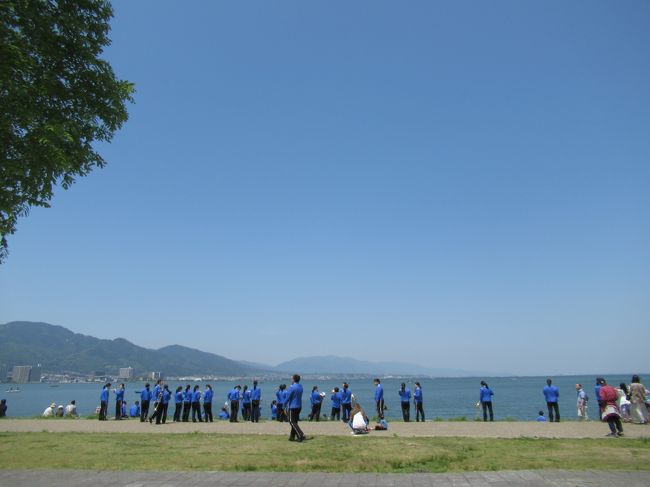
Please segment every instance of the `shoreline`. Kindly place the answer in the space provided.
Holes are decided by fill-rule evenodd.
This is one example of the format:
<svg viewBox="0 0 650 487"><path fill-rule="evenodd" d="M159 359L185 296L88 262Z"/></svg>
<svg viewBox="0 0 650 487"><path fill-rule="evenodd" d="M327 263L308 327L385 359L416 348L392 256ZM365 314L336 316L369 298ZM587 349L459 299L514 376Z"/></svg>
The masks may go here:
<svg viewBox="0 0 650 487"><path fill-rule="evenodd" d="M607 424L595 421L582 422L574 421L555 423L546 423L515 421L479 422L439 422L435 421L407 423L397 421L389 423L389 429L385 431L371 431L367 437L453 437L476 438L535 438L562 439L581 438L602 439L608 432ZM0 432L103 433L148 433L181 434L197 433L235 435L275 435L284 436L289 434L289 424L270 421L265 421L258 423L245 422L233 423L222 421L211 423L168 423L159 425L142 423L137 420L103 421L84 419L21 419L7 418L0 421ZM351 429L342 422L335 421L319 422L300 421L301 427L307 436L350 436ZM650 426L624 423L625 438L650 438Z"/></svg>

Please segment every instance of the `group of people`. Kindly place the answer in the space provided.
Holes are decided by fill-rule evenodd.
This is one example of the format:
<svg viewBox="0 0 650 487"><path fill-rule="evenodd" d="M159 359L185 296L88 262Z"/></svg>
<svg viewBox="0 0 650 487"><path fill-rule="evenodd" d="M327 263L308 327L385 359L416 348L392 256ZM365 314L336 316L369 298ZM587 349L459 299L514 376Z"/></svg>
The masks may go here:
<svg viewBox="0 0 650 487"><path fill-rule="evenodd" d="M192 422L213 422L212 404L214 395L211 385L206 384L203 392L198 384L192 388L188 383L184 388L179 385L172 394L169 385L158 379L153 389L149 383L139 392L140 398L129 411L130 417L138 417L142 423L148 420L151 424L155 420L156 424L165 424L167 420L169 404L173 402L175 406L173 417L174 422L188 422L191 414ZM118 420L127 418L124 396L126 386L122 383L113 391L115 395L115 419ZM107 420L111 382L103 386L100 396L99 421Z"/></svg>
<svg viewBox="0 0 650 487"><path fill-rule="evenodd" d="M56 403L52 403L42 412L42 417L78 417L76 402L77 401L73 400L66 406L58 405L58 407Z"/></svg>
<svg viewBox="0 0 650 487"><path fill-rule="evenodd" d="M178 422L196 422L213 422L212 404L214 395L211 385L205 384L203 392L199 385L178 386L173 393L168 385L159 380L152 389L149 383L140 393L140 402L131 407L130 416L139 416L141 422L166 423L169 404L174 403L173 421ZM600 419L609 423L613 435L622 434L622 422L648 423L648 392L635 374L629 387L623 383L616 389L610 387L602 377L596 379L595 398L598 403ZM237 385L226 395L226 402L218 414L218 418L238 422L239 413L244 421L259 422L261 411L262 390L256 380L251 387ZM294 375L291 386L284 384L279 385L271 405L271 418L281 422L286 421L291 424L294 439L298 440L304 436L297 425L303 392L299 375ZM334 387L329 396L331 403L330 419L350 423L359 411L353 411L357 400L345 381L341 388ZM416 421L425 421L422 386L416 381L413 392L403 382L397 392L400 399L402 417L405 422L410 422L411 399L413 401ZM548 420L542 411L539 412L538 421L560 422L559 389L549 377L542 391L548 413ZM481 381L477 406L483 409L483 421L495 421L492 400L494 393L485 380ZM323 416L321 410L327 394L319 390L318 386L313 386L309 398L311 408L308 421L319 421ZM375 387L374 398L378 422L384 420L385 402L382 381L378 378L373 381ZM581 384L576 384L577 401L576 405L578 417L587 421L589 398ZM115 420L127 417L124 398L125 386L121 384L113 391L115 395ZM100 398L99 419L106 421L111 383L103 387ZM59 415L56 404L52 404L43 415Z"/></svg>

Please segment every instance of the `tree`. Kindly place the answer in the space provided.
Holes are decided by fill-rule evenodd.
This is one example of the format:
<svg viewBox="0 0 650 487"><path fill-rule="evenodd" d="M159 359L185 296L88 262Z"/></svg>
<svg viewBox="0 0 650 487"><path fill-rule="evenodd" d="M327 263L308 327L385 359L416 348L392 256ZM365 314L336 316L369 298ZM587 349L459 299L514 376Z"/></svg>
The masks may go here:
<svg viewBox="0 0 650 487"><path fill-rule="evenodd" d="M1 0L0 5L0 263L6 260L8 251L7 236L15 233L18 218L27 214L33 206L48 207L55 187L69 188L78 177L85 176L96 167L104 167L105 161L93 147L94 142L108 142L128 118L126 103L133 101L134 84L117 79L109 63L99 57L110 42L108 36L113 10L108 0Z"/></svg>

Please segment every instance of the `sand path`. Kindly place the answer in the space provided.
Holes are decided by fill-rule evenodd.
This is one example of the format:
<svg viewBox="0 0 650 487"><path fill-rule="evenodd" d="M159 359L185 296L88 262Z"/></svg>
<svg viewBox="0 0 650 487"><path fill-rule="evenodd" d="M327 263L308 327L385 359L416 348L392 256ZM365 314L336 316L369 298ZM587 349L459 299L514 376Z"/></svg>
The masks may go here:
<svg viewBox="0 0 650 487"><path fill-rule="evenodd" d="M594 421L584 422L542 423L532 422L437 422L415 423L391 422L388 431L371 432L370 436L393 437L456 437L501 438L535 437L540 438L603 438L609 430L606 424ZM0 432L76 432L99 433L186 433L200 432L224 434L255 434L288 435L289 424L267 421L254 424L249 422L231 423L222 421L211 423L168 423L164 425L141 423L137 420L103 421L81 419L77 420L57 419L2 419L0 423ZM350 435L350 428L341 422L305 422L299 423L306 434L312 436L326 435L331 436ZM629 438L650 438L650 426L644 425L624 424L625 436Z"/></svg>

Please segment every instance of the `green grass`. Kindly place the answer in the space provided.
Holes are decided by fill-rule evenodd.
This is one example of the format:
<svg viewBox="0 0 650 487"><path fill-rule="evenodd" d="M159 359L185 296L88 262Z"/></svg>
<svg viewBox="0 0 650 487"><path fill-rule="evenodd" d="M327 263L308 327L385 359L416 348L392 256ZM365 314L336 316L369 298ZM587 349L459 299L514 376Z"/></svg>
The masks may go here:
<svg viewBox="0 0 650 487"><path fill-rule="evenodd" d="M289 442L283 437L271 435L226 435L199 433L182 434L98 433L0 433L0 469L54 469L63 468L105 470L160 470L173 471L196 470L317 472L432 472L533 469L612 470L650 470L650 439L481 439L453 438L418 438L331 436L317 437L302 444Z"/></svg>

